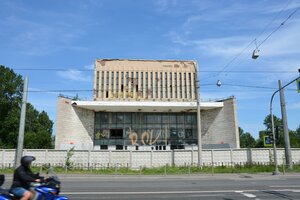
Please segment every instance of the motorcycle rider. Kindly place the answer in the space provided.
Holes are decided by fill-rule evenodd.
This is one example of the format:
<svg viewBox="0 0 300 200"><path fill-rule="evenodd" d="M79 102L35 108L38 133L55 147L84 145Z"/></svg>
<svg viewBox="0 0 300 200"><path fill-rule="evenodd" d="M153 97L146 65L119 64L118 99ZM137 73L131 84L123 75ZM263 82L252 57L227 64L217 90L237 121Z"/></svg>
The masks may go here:
<svg viewBox="0 0 300 200"><path fill-rule="evenodd" d="M33 182L41 182L44 178L40 176L38 175L40 174L33 174L33 173L30 168L31 164L35 159L35 157L33 156L23 156L21 159L21 164L14 172L13 178L13 182L11 187L10 192L21 199L19 200L29 200L33 197L33 193L30 190L30 183Z"/></svg>

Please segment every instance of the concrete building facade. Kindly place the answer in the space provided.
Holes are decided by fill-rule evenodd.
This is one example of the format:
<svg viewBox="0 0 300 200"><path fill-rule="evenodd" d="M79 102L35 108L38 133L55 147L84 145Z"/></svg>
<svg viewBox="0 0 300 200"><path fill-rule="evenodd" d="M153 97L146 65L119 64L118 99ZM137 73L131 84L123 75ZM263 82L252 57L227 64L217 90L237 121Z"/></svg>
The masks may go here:
<svg viewBox="0 0 300 200"><path fill-rule="evenodd" d="M193 61L161 60L134 60L103 59L95 61L94 82L94 94L93 101L79 101L62 97L58 97L58 104L55 149L67 149L74 145L76 149L142 150L197 149L197 102L195 82L198 68L197 63ZM201 124L202 144L203 148L239 148L239 139L235 98L230 98L213 102L200 102L201 114Z"/></svg>

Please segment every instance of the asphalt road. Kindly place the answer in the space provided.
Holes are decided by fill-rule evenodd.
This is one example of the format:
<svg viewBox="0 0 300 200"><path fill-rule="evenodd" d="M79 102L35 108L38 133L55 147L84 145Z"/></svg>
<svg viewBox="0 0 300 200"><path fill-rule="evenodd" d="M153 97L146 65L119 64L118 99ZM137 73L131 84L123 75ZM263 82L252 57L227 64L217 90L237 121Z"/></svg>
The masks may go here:
<svg viewBox="0 0 300 200"><path fill-rule="evenodd" d="M263 200L267 199L271 200L284 199L288 199L293 200L300 199L300 174L279 175L275 176L268 174L251 175L247 174L226 174L222 175L199 175L161 176L110 176L88 175L60 175L62 182L62 195L66 195L71 199L84 200L109 199L113 200L122 199L141 199L145 200L156 199L198 199L221 200ZM9 174L6 186L10 184L11 178Z"/></svg>

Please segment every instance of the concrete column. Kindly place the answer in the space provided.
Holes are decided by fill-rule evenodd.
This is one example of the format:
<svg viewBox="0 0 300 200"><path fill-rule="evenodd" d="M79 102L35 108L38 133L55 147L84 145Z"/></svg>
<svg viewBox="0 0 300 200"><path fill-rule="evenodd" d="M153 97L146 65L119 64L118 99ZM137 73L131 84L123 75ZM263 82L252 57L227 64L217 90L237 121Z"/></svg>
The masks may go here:
<svg viewBox="0 0 300 200"><path fill-rule="evenodd" d="M214 165L214 150L212 148L211 153L211 161L213 167Z"/></svg>
<svg viewBox="0 0 300 200"><path fill-rule="evenodd" d="M170 96L170 73L168 70L167 75L167 87L166 88L167 94L166 98L168 98L169 100Z"/></svg>
<svg viewBox="0 0 300 200"><path fill-rule="evenodd" d="M117 83L116 85L117 81L116 79L117 79L116 75L117 77L117 71L114 71L114 77L112 81L113 81L113 94L114 100L117 96L117 91L116 93L117 89L117 85L116 87Z"/></svg>
<svg viewBox="0 0 300 200"><path fill-rule="evenodd" d="M163 98L161 96L161 89L162 91L161 85L162 77L161 76L161 72L158 72L158 80L159 78L158 83L158 99L159 99Z"/></svg>
<svg viewBox="0 0 300 200"><path fill-rule="evenodd" d="M176 73L172 72L172 87L171 85L172 89L172 98L175 99L176 98L175 95L175 88L176 90L175 86L176 88L175 81L175 76L174 78L175 74Z"/></svg>
<svg viewBox="0 0 300 200"><path fill-rule="evenodd" d="M101 86L102 80L103 79L102 75L102 71L99 71L99 89L98 87L99 91L96 92L98 92L97 95L98 93L98 98L102 98L103 96L103 91L102 93L103 89Z"/></svg>
<svg viewBox="0 0 300 200"><path fill-rule="evenodd" d="M88 170L90 168L91 156L91 150L88 150Z"/></svg>
<svg viewBox="0 0 300 200"><path fill-rule="evenodd" d="M151 81L151 73L152 72L148 71L148 90L147 88L148 91L147 96L148 94L148 99L151 99L151 95L152 91L150 90L152 90L151 83L152 79Z"/></svg>
<svg viewBox="0 0 300 200"><path fill-rule="evenodd" d="M131 73L133 72L129 71L128 74L128 90L127 94L128 98L132 99L130 98L133 98L131 96L132 82L133 78Z"/></svg>
<svg viewBox="0 0 300 200"><path fill-rule="evenodd" d="M119 85L118 88L119 86L118 91L118 98L120 98L120 95L122 91L121 92L122 78L122 74L120 70L119 72L119 78L118 83L119 81Z"/></svg>
<svg viewBox="0 0 300 200"><path fill-rule="evenodd" d="M162 79L163 83L163 89L162 87L163 91L163 97L161 98L166 99L167 98L165 92L166 92L166 88L165 85L166 87L165 73L166 72L162 72L162 77L163 81Z"/></svg>
<svg viewBox="0 0 300 200"><path fill-rule="evenodd" d="M155 100L156 96L156 74L153 70L152 75L152 81L151 79L152 83L152 91L153 97Z"/></svg>
<svg viewBox="0 0 300 200"><path fill-rule="evenodd" d="M186 94L185 91L186 93L186 88L184 78L184 72L181 72L181 81L182 95L182 99L186 99Z"/></svg>
<svg viewBox="0 0 300 200"><path fill-rule="evenodd" d="M141 80L142 82L141 77L141 71L139 71L138 74L138 95L137 93L139 100L142 96L142 93L139 91L142 91L141 84Z"/></svg>
<svg viewBox="0 0 300 200"><path fill-rule="evenodd" d="M150 166L153 167L153 151L151 149L150 156Z"/></svg>
<svg viewBox="0 0 300 200"><path fill-rule="evenodd" d="M112 94L112 73L113 72L109 71L108 84L108 98L111 98Z"/></svg>
<svg viewBox="0 0 300 200"><path fill-rule="evenodd" d="M2 152L2 156L1 161L2 159L2 165L4 169L5 167L4 163L5 159L4 161L5 155L5 149L3 149Z"/></svg>
<svg viewBox="0 0 300 200"><path fill-rule="evenodd" d="M104 77L103 92L103 99L104 99L108 98L106 97L106 93L108 90L107 86L106 88L107 85L106 84L108 76L107 78L107 73L108 72L104 71Z"/></svg>
<svg viewBox="0 0 300 200"><path fill-rule="evenodd" d="M45 164L49 163L48 162L48 149L46 149L45 152Z"/></svg>
<svg viewBox="0 0 300 200"><path fill-rule="evenodd" d="M233 164L233 151L234 150L230 149L230 157L231 167Z"/></svg>
<svg viewBox="0 0 300 200"><path fill-rule="evenodd" d="M126 88L127 88L126 82L127 78L126 75L126 71L123 71L123 97L124 99L127 97L127 93L126 90L127 92Z"/></svg>
<svg viewBox="0 0 300 200"><path fill-rule="evenodd" d="M195 87L194 83L195 83L194 77L194 73L191 73L191 97L193 101L195 98Z"/></svg>
<svg viewBox="0 0 300 200"><path fill-rule="evenodd" d="M187 72L186 71L185 76L186 76L185 87L187 95L186 98L189 99L191 98L190 93L190 87L191 87L189 79L189 74L191 73Z"/></svg>
<svg viewBox="0 0 300 200"><path fill-rule="evenodd" d="M180 72L177 72L177 84L176 82L177 90L177 99L181 99L182 97L180 91L180 83L181 85L180 80Z"/></svg>
<svg viewBox="0 0 300 200"><path fill-rule="evenodd" d="M130 168L132 168L132 151L130 149Z"/></svg>
<svg viewBox="0 0 300 200"><path fill-rule="evenodd" d="M143 89L142 87L143 91L142 89L143 97L145 99L147 94L146 93L147 89L146 84L146 71L143 71L143 81L142 79L143 83Z"/></svg>

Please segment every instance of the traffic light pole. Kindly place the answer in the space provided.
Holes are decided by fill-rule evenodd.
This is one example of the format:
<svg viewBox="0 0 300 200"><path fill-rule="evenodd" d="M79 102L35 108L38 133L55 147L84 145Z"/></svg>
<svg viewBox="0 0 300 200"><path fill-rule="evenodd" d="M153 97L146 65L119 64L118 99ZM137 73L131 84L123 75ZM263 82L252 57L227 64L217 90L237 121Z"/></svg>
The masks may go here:
<svg viewBox="0 0 300 200"><path fill-rule="evenodd" d="M296 78L287 84L275 91L272 95L270 102L270 111L272 127L272 134L274 139L273 140L273 149L274 155L275 171L272 173L275 175L279 174L277 158L276 140L275 138L274 121L272 110L272 102L274 97L276 93L283 89L292 83L298 80L299 78L300 80L300 76Z"/></svg>

